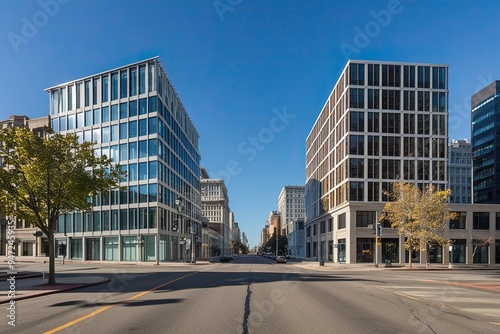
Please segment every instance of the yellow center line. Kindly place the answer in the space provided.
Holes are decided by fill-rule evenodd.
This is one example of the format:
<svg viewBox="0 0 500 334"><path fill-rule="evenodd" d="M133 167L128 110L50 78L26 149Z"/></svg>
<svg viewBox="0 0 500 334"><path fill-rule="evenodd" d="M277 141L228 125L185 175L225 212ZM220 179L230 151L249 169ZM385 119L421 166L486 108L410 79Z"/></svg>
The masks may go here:
<svg viewBox="0 0 500 334"><path fill-rule="evenodd" d="M419 301L421 301L421 300L417 298L403 293L397 292L393 292L393 293L398 295L401 296L411 299Z"/></svg>
<svg viewBox="0 0 500 334"><path fill-rule="evenodd" d="M114 302L113 305L104 306L86 315L71 321L56 328L43 333L46 334L50 334L58 332L64 329L74 325L78 323L94 316L105 311L113 306L118 303ZM143 291L125 300L128 301L136 299L146 294L165 286L195 274L199 272L194 272L189 274L188 274L167 282L161 284L149 290Z"/></svg>

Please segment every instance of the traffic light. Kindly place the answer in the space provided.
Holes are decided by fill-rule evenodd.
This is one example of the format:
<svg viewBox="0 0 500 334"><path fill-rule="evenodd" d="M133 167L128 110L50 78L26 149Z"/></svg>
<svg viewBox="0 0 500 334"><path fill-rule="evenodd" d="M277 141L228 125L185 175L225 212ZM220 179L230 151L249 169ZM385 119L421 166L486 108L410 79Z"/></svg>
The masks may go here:
<svg viewBox="0 0 500 334"><path fill-rule="evenodd" d="M173 221L172 228L173 231L177 231L178 229L178 219L177 219Z"/></svg>
<svg viewBox="0 0 500 334"><path fill-rule="evenodd" d="M382 231L383 229L381 224L379 223L374 223L376 224L372 224L372 235L375 236L375 235L382 236ZM378 228L378 231L375 230Z"/></svg>

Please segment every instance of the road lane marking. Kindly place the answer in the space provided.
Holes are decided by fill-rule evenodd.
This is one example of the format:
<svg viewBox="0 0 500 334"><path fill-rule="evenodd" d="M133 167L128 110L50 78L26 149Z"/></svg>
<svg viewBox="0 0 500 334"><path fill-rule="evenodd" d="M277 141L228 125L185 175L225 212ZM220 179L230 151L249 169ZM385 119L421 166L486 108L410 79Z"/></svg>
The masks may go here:
<svg viewBox="0 0 500 334"><path fill-rule="evenodd" d="M411 299L419 301L421 301L421 300L417 298L403 293L397 292L392 292L395 294Z"/></svg>
<svg viewBox="0 0 500 334"><path fill-rule="evenodd" d="M74 325L85 320L105 311L115 305L121 302L115 302L111 304L113 305L108 305L100 308L86 315L71 321L58 327L43 333L46 334L52 334ZM165 286L180 280L195 274L199 272L193 272L188 274L167 282L161 284L149 290L145 290L125 300L128 301L136 299L146 294Z"/></svg>

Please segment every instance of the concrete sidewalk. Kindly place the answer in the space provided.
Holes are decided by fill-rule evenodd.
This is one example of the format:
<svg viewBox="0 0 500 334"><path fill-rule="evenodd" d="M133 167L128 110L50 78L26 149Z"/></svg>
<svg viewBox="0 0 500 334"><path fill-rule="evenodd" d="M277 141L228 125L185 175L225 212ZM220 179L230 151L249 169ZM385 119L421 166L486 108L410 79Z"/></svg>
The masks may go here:
<svg viewBox="0 0 500 334"><path fill-rule="evenodd" d="M70 277L56 276L56 284L50 285L47 284L47 277L44 279L41 273L20 272L15 275L10 275L7 277L3 274L0 283L0 304L10 303L13 300L17 301L64 291L72 290L84 287L105 283L109 281L108 278L100 276L84 276ZM9 278L14 277L14 280Z"/></svg>

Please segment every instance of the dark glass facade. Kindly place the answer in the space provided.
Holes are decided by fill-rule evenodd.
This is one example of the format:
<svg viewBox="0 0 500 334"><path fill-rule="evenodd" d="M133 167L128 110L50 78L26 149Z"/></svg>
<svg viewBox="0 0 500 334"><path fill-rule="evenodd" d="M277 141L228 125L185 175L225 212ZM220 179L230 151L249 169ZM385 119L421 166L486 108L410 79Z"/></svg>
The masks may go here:
<svg viewBox="0 0 500 334"><path fill-rule="evenodd" d="M471 133L473 165L473 199L474 203L487 203L496 204L500 203L500 150L498 149L500 137L500 104L500 81L496 81L472 96L471 104L472 112L471 118L472 124Z"/></svg>

